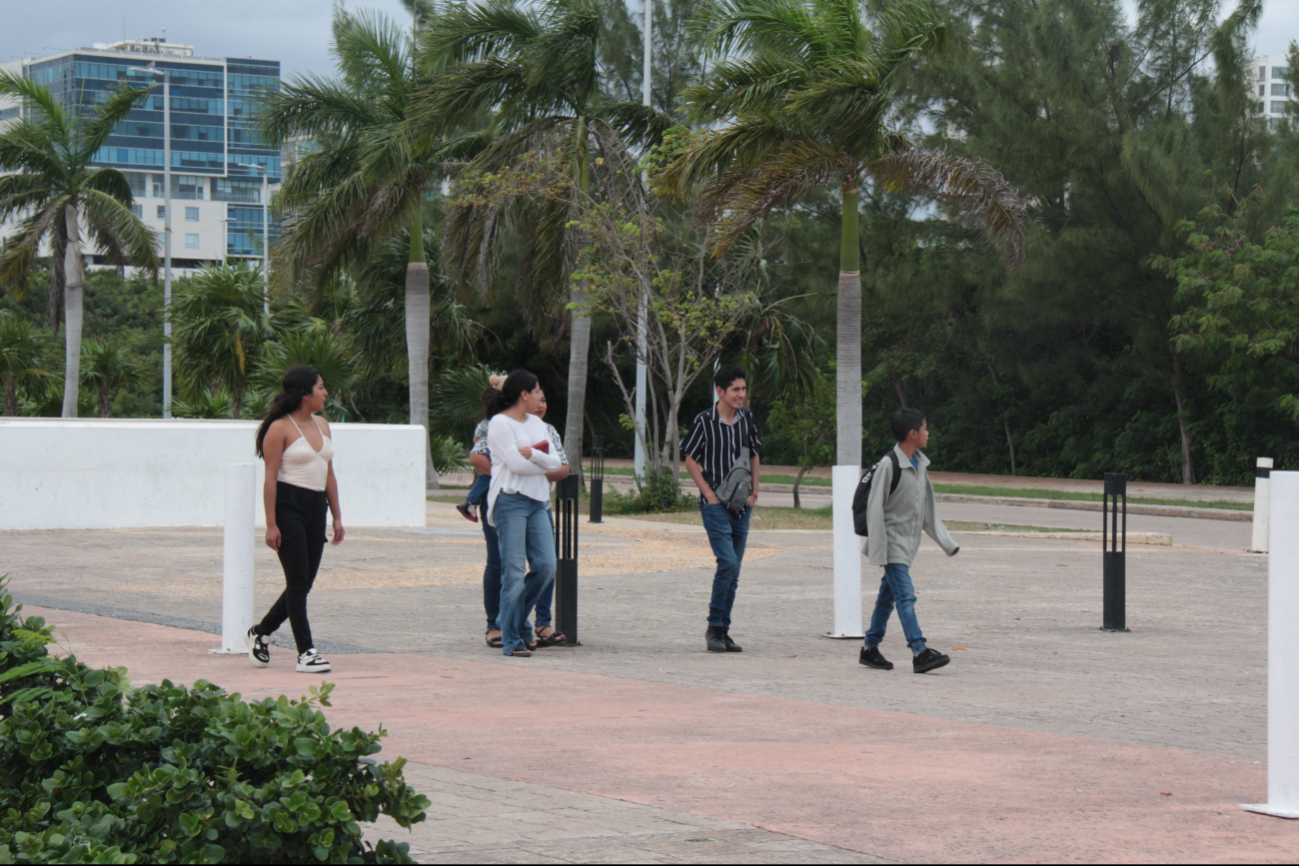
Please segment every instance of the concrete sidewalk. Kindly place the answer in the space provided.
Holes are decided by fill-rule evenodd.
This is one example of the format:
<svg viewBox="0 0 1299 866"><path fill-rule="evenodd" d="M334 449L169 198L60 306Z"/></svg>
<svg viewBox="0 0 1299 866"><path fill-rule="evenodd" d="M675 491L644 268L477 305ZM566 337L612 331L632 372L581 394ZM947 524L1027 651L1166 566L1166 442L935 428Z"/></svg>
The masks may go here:
<svg viewBox="0 0 1299 866"><path fill-rule="evenodd" d="M911 674L895 618L883 648L899 668L886 674L856 665L857 644L821 638L832 622L830 533L754 531L742 578L732 631L746 652L718 657L702 650L712 565L700 528L613 519L600 528L581 523L581 648L543 650L531 659L508 659L482 645L482 535L446 505L430 503L425 529L351 530L344 545L328 549L311 605L313 631L335 665L333 723L391 730L387 754L411 758L411 776L437 806L413 840L423 862L870 862L894 860L1294 860L1299 854L1299 824L1242 813L1235 806L1265 797L1266 557L1241 553L1233 534L1248 525L1186 519L1221 536L1173 531L1178 547L1129 547L1128 635L1102 633L1099 543L959 535L961 554L949 559L927 541L915 565L920 620L932 645L955 656L950 667L924 677ZM241 658L209 656L221 618L219 530L0 532L0 573L11 573L13 595L54 621L78 655L95 664L127 665L135 681L208 679L249 696L305 693L309 679L292 671L289 651L276 647L271 669L256 671ZM283 587L274 553L257 547L258 615ZM868 605L878 572L862 569Z"/></svg>
<svg viewBox="0 0 1299 866"><path fill-rule="evenodd" d="M556 671L519 658L507 664L394 654L352 655L325 679L337 684L328 718L336 726L387 727L386 755L403 755L416 764L411 775L434 800L429 823L418 828L412 841L421 862L584 862L879 862L873 859L937 862L1291 862L1299 848L1299 824L1242 812L1235 804L1265 790L1265 769L1257 761L788 699L650 682L632 677ZM208 656L205 637L184 630L63 612L28 611L58 616L74 651L91 665L126 662L135 681L210 679L251 699L304 692L309 681L282 652L268 669L255 669L240 658ZM965 672L956 666L924 678L905 672L853 671L862 687L888 688L910 681L922 683L933 702ZM375 834L402 838L396 827L381 826Z"/></svg>

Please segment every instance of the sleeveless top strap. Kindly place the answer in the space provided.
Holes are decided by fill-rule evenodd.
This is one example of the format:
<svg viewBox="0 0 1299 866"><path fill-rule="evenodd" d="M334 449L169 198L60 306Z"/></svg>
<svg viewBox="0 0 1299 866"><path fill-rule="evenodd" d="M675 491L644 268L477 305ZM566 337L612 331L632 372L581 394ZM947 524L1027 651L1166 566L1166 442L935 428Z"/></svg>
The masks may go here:
<svg viewBox="0 0 1299 866"><path fill-rule="evenodd" d="M289 419L295 428L299 433L300 437L305 438L305 437L300 428L296 423L291 414L286 415Z"/></svg>
<svg viewBox="0 0 1299 866"><path fill-rule="evenodd" d="M324 434L319 422L319 419L313 414L311 417L323 439L325 434Z"/></svg>

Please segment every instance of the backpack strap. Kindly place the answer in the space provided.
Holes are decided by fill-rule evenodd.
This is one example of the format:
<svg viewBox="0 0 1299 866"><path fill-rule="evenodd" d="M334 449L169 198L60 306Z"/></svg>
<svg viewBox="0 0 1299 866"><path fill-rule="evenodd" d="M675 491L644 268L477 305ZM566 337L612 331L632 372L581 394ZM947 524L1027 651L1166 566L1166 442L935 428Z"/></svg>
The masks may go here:
<svg viewBox="0 0 1299 866"><path fill-rule="evenodd" d="M900 464L894 449L890 449L888 453L892 466L892 478L889 492L891 496L895 492L900 480L901 469Z"/></svg>

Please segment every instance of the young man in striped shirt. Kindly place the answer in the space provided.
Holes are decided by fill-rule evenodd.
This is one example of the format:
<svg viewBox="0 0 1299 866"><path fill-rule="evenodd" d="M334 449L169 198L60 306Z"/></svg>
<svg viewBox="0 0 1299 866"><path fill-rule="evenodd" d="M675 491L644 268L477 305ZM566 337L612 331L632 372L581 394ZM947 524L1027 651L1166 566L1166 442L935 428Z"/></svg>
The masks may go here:
<svg viewBox="0 0 1299 866"><path fill-rule="evenodd" d="M699 490L702 520L717 562L706 634L706 649L715 652L739 652L743 649L730 638L731 615L748 534L752 507L758 498L760 452L762 445L752 413L742 407L748 398L744 372L730 365L720 368L713 377L718 400L712 408L698 414L682 450L686 456L686 468ZM753 489L742 512L733 512L720 502L715 492L738 458L742 447L749 448Z"/></svg>

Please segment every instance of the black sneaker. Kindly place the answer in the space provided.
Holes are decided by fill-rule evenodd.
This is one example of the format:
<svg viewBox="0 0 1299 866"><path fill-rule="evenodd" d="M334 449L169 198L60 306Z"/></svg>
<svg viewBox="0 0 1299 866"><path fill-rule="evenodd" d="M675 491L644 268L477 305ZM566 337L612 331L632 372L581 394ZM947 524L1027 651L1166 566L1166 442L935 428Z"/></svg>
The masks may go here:
<svg viewBox="0 0 1299 866"><path fill-rule="evenodd" d="M950 657L931 648L927 648L913 658L913 672L918 673L924 673L947 665L951 661Z"/></svg>
<svg viewBox="0 0 1299 866"><path fill-rule="evenodd" d="M298 672L315 673L325 673L332 670L330 663L324 659L312 648L301 654L299 657L296 668Z"/></svg>
<svg viewBox="0 0 1299 866"><path fill-rule="evenodd" d="M455 506L465 519L475 523L479 522L478 518L472 511L469 503L467 500Z"/></svg>
<svg viewBox="0 0 1299 866"><path fill-rule="evenodd" d="M743 648L734 642L729 635L729 629L722 629L722 636L728 652L742 652Z"/></svg>
<svg viewBox="0 0 1299 866"><path fill-rule="evenodd" d="M255 632L255 626L249 629L245 636L245 640L250 660L255 666L264 667L269 666L269 648L263 637Z"/></svg>
<svg viewBox="0 0 1299 866"><path fill-rule="evenodd" d="M871 668L883 670L892 670L894 667L893 663L884 658L877 647L869 649L864 648L860 651L859 660L860 664Z"/></svg>

